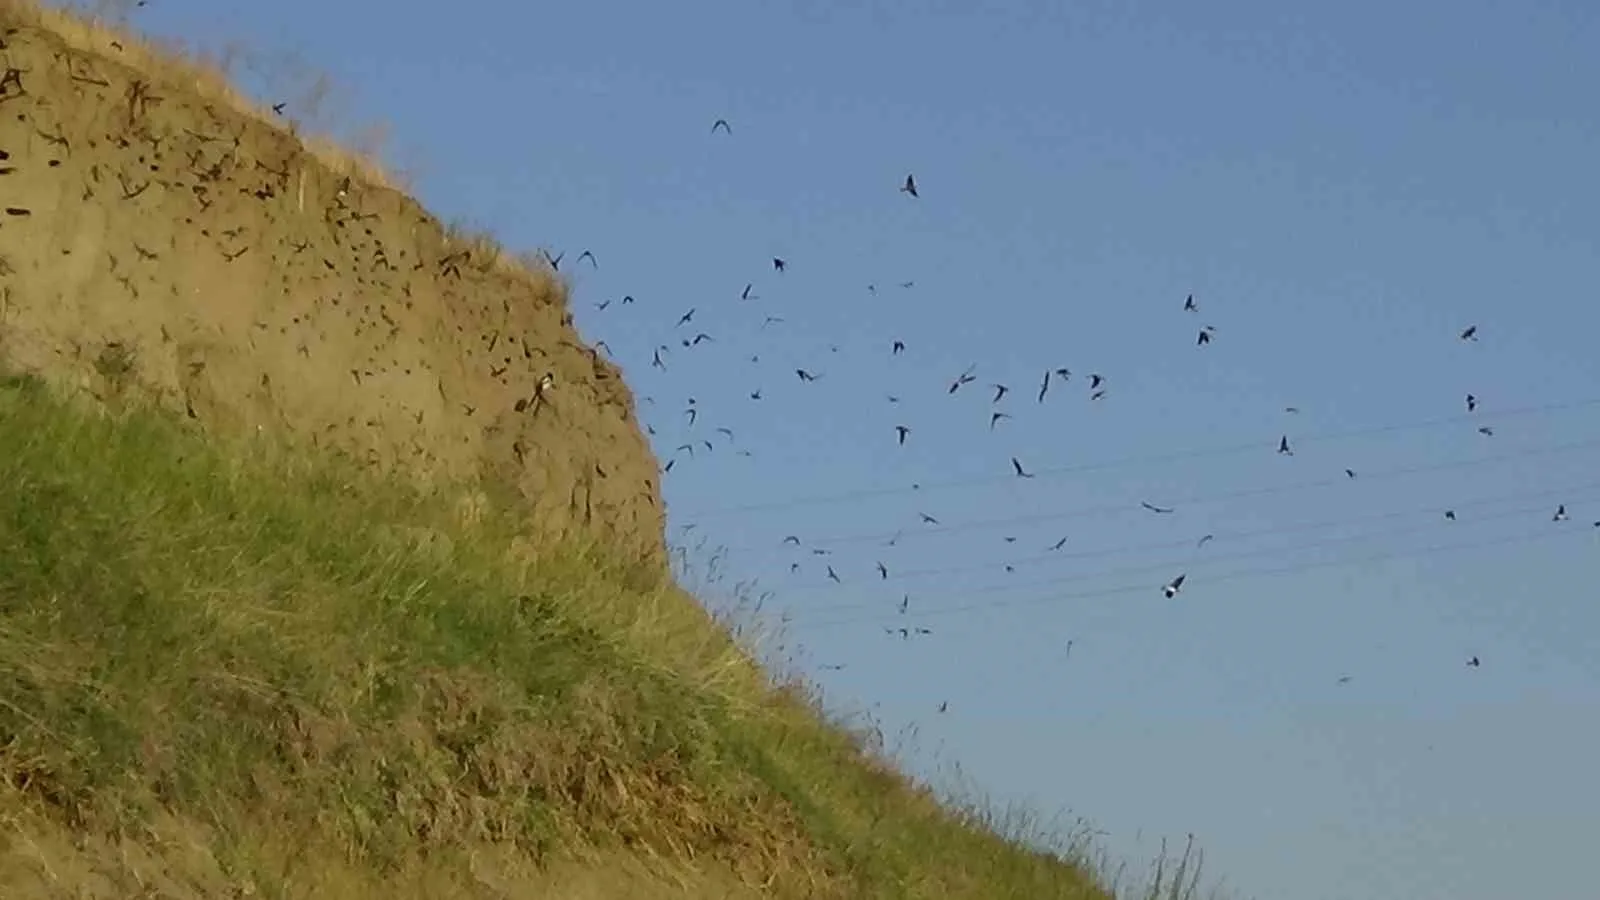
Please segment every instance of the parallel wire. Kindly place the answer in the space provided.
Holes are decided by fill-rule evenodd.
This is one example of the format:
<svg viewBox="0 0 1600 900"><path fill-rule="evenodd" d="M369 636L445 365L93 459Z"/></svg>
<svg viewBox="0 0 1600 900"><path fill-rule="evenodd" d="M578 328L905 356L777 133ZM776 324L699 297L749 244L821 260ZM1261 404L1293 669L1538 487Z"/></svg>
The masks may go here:
<svg viewBox="0 0 1600 900"><path fill-rule="evenodd" d="M1159 574L1163 582L1188 569L1196 569L1222 562L1304 553L1324 549L1328 547L1362 543L1380 537L1393 537L1420 533L1444 527L1463 528L1485 523L1524 517L1550 511L1547 506L1521 508L1475 519L1467 523L1431 523L1299 544L1196 557L1086 572L1039 580L1005 582L979 586L961 591L960 596L995 594L1030 588L1041 588L1126 575ZM805 612L846 612L883 605L881 601L860 601L808 607Z"/></svg>
<svg viewBox="0 0 1600 900"><path fill-rule="evenodd" d="M1295 443L1302 446L1321 441L1333 441L1473 422L1494 421L1548 413L1571 411L1600 406L1600 397L1568 402L1495 411L1491 414L1473 412L1444 417L1317 433L1296 435ZM910 493L926 493L953 488L999 483L1011 480L1012 476L997 475L930 483L914 488L868 488L829 494L820 494L781 500L691 511L685 514L686 518L699 519L753 512L832 504L873 497ZM1262 451L1264 447L1275 445L1276 441L1251 441L1229 446L1196 449L1139 457L1125 457L1066 466L1039 469L1033 473L1038 478L1052 478L1066 475L1182 460Z"/></svg>
<svg viewBox="0 0 1600 900"><path fill-rule="evenodd" d="M1007 527L1034 525L1107 515L1141 513L1153 515L1138 505L1138 500L1067 511L991 519L889 532L861 533L812 539L809 544L823 548L895 539L902 540ZM1600 437L1581 441L1517 451L1472 459L1406 467L1358 474L1359 480L1368 482L1414 475L1487 466L1497 463L1600 447ZM1217 503L1250 498L1287 494L1352 483L1342 472L1339 476L1308 481L1221 493L1201 494L1162 499L1162 505L1171 507ZM783 551L782 547L749 544L725 549L729 552L758 552L771 554Z"/></svg>
<svg viewBox="0 0 1600 900"><path fill-rule="evenodd" d="M871 583L877 585L935 575L950 575L994 569L1007 565L1016 566L1061 563L1129 554L1151 550L1199 548L1194 537L1180 540L1118 546L1085 551L1053 551L997 561L891 572L887 578L874 578ZM1413 506L1381 513L1231 532L1217 532L1207 535L1214 541L1225 543L1239 539L1332 529L1426 514L1442 515L1442 510L1425 510ZM1600 490L1600 481L1534 492L1522 492L1455 503L1448 508L1455 512L1544 497L1568 500L1585 497ZM782 587L785 593L847 589L860 583L835 584L820 581ZM1424 527L1441 527L1435 522L1425 526L1365 533L1368 537L1411 533ZM1464 524L1496 520L1505 516L1486 516L1473 519ZM1511 515L1524 515L1536 511L1537 507L1516 509ZM1206 561L1233 558L1227 554L1207 556ZM1293 552L1300 548L1291 546L1277 548L1282 552Z"/></svg>
<svg viewBox="0 0 1600 900"><path fill-rule="evenodd" d="M1416 558L1459 550L1479 549L1571 537L1594 529L1549 529L1485 541L1444 544L1416 550L1395 551L1347 559L1306 563L1272 568L1243 569L1206 577L1200 584L1210 585L1266 576L1296 574L1307 571L1399 559ZM1140 593L1159 593L1159 588L1144 583L1113 588L1043 596L1006 601L938 607L918 611L917 616L923 619L966 612L1053 604L1068 600L1093 599ZM817 629L898 621L899 617L892 613L880 613L869 616L819 621L791 620L786 627L794 629ZM1191 596L1193 585L1186 583L1183 596Z"/></svg>

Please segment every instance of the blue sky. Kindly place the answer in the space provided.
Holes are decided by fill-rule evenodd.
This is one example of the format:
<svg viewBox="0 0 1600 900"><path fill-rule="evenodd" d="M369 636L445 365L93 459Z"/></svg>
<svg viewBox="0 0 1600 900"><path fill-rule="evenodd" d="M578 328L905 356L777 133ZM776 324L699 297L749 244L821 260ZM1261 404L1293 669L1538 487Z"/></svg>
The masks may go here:
<svg viewBox="0 0 1600 900"><path fill-rule="evenodd" d="M674 539L724 548L726 579L756 579L791 624L786 647L840 709L869 708L891 734L916 722L918 771L954 760L994 796L1087 817L1114 853L1147 858L1161 835L1197 834L1210 870L1243 895L1301 900L1587 896L1594 882L1581 838L1600 824L1600 528L1599 296L1600 8L1575 2L1267 3L825 2L331 4L158 1L137 13L143 27L211 48L240 39L266 61L263 97L293 100L288 53L333 76L341 128L388 125L389 156L437 213L492 229L512 248L595 253L599 269L571 264L577 323L622 363L664 458L685 441L713 440L717 450L680 459L665 481ZM1074 374L1034 401L1042 372L1061 365ZM951 396L945 386L971 364L978 379ZM933 629L911 641L883 633L899 624ZM1106 375L1106 397L1089 400L1088 374ZM1172 601L1159 588L1181 571L1189 580ZM703 329L716 340L688 350L677 342ZM664 373L648 365L660 343L671 345ZM914 172L920 199L896 190ZM1013 455L1038 477L1011 477Z"/></svg>

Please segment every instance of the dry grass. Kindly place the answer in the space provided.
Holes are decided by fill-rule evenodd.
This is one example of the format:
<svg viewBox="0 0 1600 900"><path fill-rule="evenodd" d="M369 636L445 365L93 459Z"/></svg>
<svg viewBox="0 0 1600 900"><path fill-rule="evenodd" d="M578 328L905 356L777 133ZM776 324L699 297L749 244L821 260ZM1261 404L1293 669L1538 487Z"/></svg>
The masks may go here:
<svg viewBox="0 0 1600 900"><path fill-rule="evenodd" d="M247 888L271 896L313 896L337 883L342 896L443 896L476 878L471 861L491 852L523 887L547 866L622 856L650 866L649 889L668 896L671 882L797 897L1105 897L1075 861L1011 842L971 809L952 809L866 749L860 737L826 723L804 692L773 682L690 598L587 547L542 548L537 565L518 549L515 523L489 516L467 525L448 502L333 459L256 448L225 455L174 417L130 402L114 416L78 409L26 378L0 389L0 813L11 825L1 869L67 889L66 868L124 887L158 869L205 897Z"/></svg>

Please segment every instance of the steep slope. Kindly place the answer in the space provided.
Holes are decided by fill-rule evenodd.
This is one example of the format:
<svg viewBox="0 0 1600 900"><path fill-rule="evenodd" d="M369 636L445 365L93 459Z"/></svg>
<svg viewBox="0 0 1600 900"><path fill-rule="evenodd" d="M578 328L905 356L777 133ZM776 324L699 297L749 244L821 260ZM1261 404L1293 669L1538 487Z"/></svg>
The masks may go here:
<svg viewBox="0 0 1600 900"><path fill-rule="evenodd" d="M114 33L14 0L0 0L0 534L0 897L276 897L1052 898L1102 900L1108 895L1076 862L1002 838L980 810L949 808L882 759L867 736L828 723L800 685L776 683L661 572L662 520L655 468L617 370L575 338L555 273L502 261L487 241L454 239L414 203L333 150L312 151L231 94L217 78ZM557 379L545 402L518 410L547 370Z"/></svg>
<svg viewBox="0 0 1600 900"><path fill-rule="evenodd" d="M441 484L475 476L515 490L533 526L546 535L585 532L641 556L662 558L663 520L656 462L637 424L631 395L615 366L577 339L563 286L549 270L504 259L490 241L455 238L411 198L374 182L348 159L312 153L298 137L254 113L207 73L55 13L6 0L0 6L4 79L0 86L0 329L11 365L102 394L136 384L206 425L234 433L267 427ZM531 405L539 380L548 371L556 387Z"/></svg>

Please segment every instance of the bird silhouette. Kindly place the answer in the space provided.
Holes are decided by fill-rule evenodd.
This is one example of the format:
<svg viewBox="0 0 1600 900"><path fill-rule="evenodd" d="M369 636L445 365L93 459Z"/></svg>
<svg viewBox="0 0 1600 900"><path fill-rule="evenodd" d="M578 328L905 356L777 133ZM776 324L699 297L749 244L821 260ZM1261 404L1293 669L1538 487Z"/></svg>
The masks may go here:
<svg viewBox="0 0 1600 900"><path fill-rule="evenodd" d="M1035 476L1032 473L1026 472L1017 457L1012 457L1011 462L1016 475L1023 478L1031 478Z"/></svg>
<svg viewBox="0 0 1600 900"><path fill-rule="evenodd" d="M919 196L916 184L913 176L908 174L903 184L899 190L910 195L915 198Z"/></svg>
<svg viewBox="0 0 1600 900"><path fill-rule="evenodd" d="M731 127L725 119L718 118L720 119L715 120L711 128L711 133L714 135L719 127L723 129L724 133L731 135Z"/></svg>
<svg viewBox="0 0 1600 900"><path fill-rule="evenodd" d="M776 271L781 272L786 271L787 263L783 258L774 257L772 261L773 266Z"/></svg>
<svg viewBox="0 0 1600 900"><path fill-rule="evenodd" d="M1180 591L1186 578L1186 574L1180 574L1171 582L1164 586L1163 591L1166 598L1170 599L1176 596Z"/></svg>
<svg viewBox="0 0 1600 900"><path fill-rule="evenodd" d="M909 427L902 425L896 425L895 429L898 435L898 444L902 446L904 445L907 437L911 430Z"/></svg>

